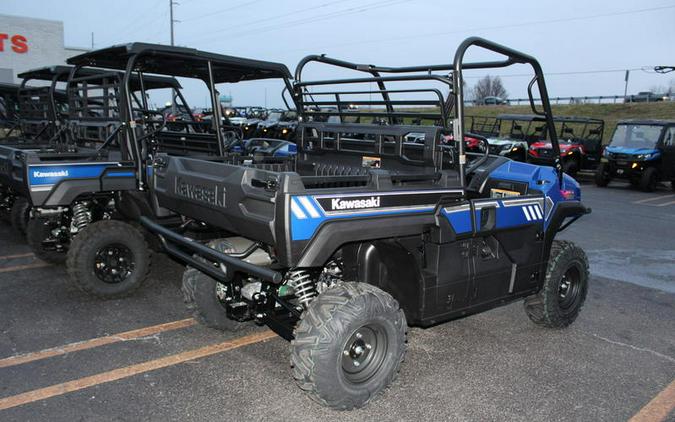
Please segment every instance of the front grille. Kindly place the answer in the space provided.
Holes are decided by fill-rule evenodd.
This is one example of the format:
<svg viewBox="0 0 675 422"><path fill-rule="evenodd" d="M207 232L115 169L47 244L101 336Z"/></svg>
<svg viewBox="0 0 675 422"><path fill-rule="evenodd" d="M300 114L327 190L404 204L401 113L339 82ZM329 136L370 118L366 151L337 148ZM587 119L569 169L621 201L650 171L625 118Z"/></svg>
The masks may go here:
<svg viewBox="0 0 675 422"><path fill-rule="evenodd" d="M553 152L552 149L548 148L539 148L541 149L537 149L537 153L538 153L540 157L549 158L553 156Z"/></svg>
<svg viewBox="0 0 675 422"><path fill-rule="evenodd" d="M490 145L489 148L489 153L492 154L499 154L501 151L502 147L499 145Z"/></svg>
<svg viewBox="0 0 675 422"><path fill-rule="evenodd" d="M617 153L612 153L611 156L611 158L615 159L624 160L629 160L631 159L631 155L627 154Z"/></svg>

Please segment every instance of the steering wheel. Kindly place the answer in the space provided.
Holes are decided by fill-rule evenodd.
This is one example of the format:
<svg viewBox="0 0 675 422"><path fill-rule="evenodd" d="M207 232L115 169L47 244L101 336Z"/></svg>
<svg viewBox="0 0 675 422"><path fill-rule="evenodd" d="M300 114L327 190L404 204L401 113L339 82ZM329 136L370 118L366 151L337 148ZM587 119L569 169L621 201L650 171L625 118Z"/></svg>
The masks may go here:
<svg viewBox="0 0 675 422"><path fill-rule="evenodd" d="M152 137L157 133L162 131L166 126L167 122L166 117L163 113L153 110L137 109L133 110L140 113L144 116L141 118L135 118L133 122L144 124L146 125L151 124L154 126L154 129L148 131L143 135L136 140L140 142ZM161 117L161 121L157 120L151 120L148 118L152 116L157 116Z"/></svg>
<svg viewBox="0 0 675 422"><path fill-rule="evenodd" d="M240 128L239 130L227 130L223 133L223 137L224 151L228 151L238 144L243 147L243 134Z"/></svg>
<svg viewBox="0 0 675 422"><path fill-rule="evenodd" d="M489 156L489 143L487 138L481 135L470 133L466 133L462 136L469 136L473 138L477 139L483 143L484 149L484 154L478 159L471 163L471 165L467 166L465 172L467 174L471 174L479 167L486 162Z"/></svg>

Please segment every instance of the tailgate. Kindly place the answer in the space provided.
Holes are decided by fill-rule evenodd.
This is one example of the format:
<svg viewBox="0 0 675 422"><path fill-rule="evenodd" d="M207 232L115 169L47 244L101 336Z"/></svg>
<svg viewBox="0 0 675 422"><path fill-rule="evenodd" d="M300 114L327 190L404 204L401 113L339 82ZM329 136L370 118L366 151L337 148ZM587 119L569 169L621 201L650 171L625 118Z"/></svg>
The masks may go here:
<svg viewBox="0 0 675 422"><path fill-rule="evenodd" d="M275 241L274 230L276 215L276 190L282 178L281 173L257 168L233 165L221 162L182 157L161 155L156 159L152 170L151 180L159 205L173 211L235 233L271 244Z"/></svg>
<svg viewBox="0 0 675 422"><path fill-rule="evenodd" d="M11 188L15 191L24 195L27 195L27 187L24 182L25 176L25 164L22 158L22 148L9 145L0 145L0 183Z"/></svg>

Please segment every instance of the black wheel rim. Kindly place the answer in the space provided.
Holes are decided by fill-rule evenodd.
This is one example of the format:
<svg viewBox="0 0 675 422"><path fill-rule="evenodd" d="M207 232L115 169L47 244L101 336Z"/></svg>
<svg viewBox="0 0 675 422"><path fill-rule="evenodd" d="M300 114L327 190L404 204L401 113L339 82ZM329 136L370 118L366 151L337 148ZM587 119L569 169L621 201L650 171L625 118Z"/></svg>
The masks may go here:
<svg viewBox="0 0 675 422"><path fill-rule="evenodd" d="M581 283L580 270L575 266L570 266L561 279L558 291L558 300L560 308L564 311L573 310L579 298L582 286Z"/></svg>
<svg viewBox="0 0 675 422"><path fill-rule="evenodd" d="M344 376L350 382L356 384L364 383L374 376L381 368L387 354L388 344L388 335L384 328L380 324L372 323L363 326L353 332L345 344L343 348L341 359L341 365Z"/></svg>
<svg viewBox="0 0 675 422"><path fill-rule="evenodd" d="M123 282L132 274L134 267L133 255L130 249L124 245L120 244L109 244L97 250L94 261L94 271L97 278L106 283L113 284L117 284Z"/></svg>

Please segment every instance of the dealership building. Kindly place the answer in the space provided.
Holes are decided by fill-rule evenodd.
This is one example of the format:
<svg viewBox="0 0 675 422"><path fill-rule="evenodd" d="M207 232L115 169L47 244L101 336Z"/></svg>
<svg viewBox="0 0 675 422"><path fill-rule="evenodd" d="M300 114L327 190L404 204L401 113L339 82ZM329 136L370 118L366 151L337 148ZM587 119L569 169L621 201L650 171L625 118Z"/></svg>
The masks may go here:
<svg viewBox="0 0 675 422"><path fill-rule="evenodd" d="M88 49L65 47L64 42L64 22L7 15L0 15L0 83L19 83L17 75L23 71L46 66L64 64L67 58L83 52Z"/></svg>

